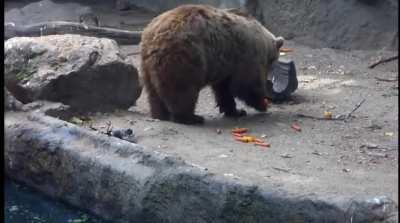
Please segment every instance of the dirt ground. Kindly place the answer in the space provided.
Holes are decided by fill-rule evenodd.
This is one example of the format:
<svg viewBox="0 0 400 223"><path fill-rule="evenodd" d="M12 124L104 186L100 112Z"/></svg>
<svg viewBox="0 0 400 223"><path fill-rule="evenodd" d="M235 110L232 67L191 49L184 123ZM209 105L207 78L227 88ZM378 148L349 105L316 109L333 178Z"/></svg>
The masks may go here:
<svg viewBox="0 0 400 223"><path fill-rule="evenodd" d="M295 92L291 101L280 104L273 104L267 113L259 113L241 104L249 113L247 117L236 120L224 118L217 110L210 88L202 90L197 106L197 113L206 117L205 126L188 126L150 119L145 90L135 106L128 111L117 111L112 114L98 114L91 116L95 127L102 129L107 121L111 121L114 128L132 128L136 132L139 144L153 148L158 151L179 156L189 163L205 168L211 172L262 186L273 186L303 196L314 194L334 196L367 196L387 195L397 202L398 192L398 69L397 62L391 62L372 69L367 69L368 63L380 56L390 56L394 52L362 51L341 51L329 49L313 49L287 41L286 46L294 49L290 56L296 63L300 88ZM235 141L230 132L233 127L248 127L251 134L259 137L265 136L271 147L266 149ZM321 117L325 111L331 111L333 116L350 113L364 98L366 100L347 122L320 120L298 117L297 113ZM301 127L300 133L290 127L296 121ZM136 51L135 47L123 47L126 52ZM135 63L139 65L139 59L135 57ZM217 129L222 130L221 134L217 134Z"/></svg>
<svg viewBox="0 0 400 223"><path fill-rule="evenodd" d="M369 69L367 65L380 57L388 57L398 53L390 51L344 51L325 48L315 49L288 40L284 45L295 50L287 56L295 61L298 74L299 86L291 101L280 104L272 104L267 113L259 113L239 103L239 107L245 107L249 116L236 120L228 119L219 114L209 88L202 90L197 106L197 113L206 117L204 126L189 126L150 119L145 90L134 107L127 111L117 111L111 114L94 114L90 116L94 127L104 131L108 120L114 128L131 128L135 131L139 144L163 153L175 155L200 168L206 168L212 173L219 174L234 178L241 182L254 183L261 187L272 187L301 196L311 196L315 195L331 197L342 196L367 197L385 195L398 202L398 63L394 61ZM235 141L229 131L236 126L249 128L251 134L259 137L264 136L266 141L271 144L271 148L263 148ZM152 14L135 20L135 13L121 12L117 15L104 12L100 16L106 19L106 25L123 27L125 21L135 22L144 24ZM350 113L363 99L366 99L347 122L310 119L296 116L302 114L322 117L325 111L331 111L333 116ZM123 52L130 54L139 50L137 46L123 46ZM302 127L300 132L294 130L290 127L295 121ZM138 67L141 65L137 54L130 57ZM135 25L125 28L136 29ZM217 129L222 130L219 135Z"/></svg>

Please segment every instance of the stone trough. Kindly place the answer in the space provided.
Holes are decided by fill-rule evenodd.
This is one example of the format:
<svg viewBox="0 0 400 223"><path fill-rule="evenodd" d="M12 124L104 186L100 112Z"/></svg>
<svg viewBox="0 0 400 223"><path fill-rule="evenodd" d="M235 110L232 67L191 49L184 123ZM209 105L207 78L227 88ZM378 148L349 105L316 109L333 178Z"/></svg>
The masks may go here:
<svg viewBox="0 0 400 223"><path fill-rule="evenodd" d="M47 195L61 200L115 222L321 222L390 222L398 207L386 197L379 197L361 200L343 197L300 197L280 190L238 182L212 173L204 169L187 164L181 159L150 150L142 146L79 127L75 125L47 115L54 110L54 105L43 103L47 105L33 111L6 113L5 126L5 163L7 175L16 180L24 182Z"/></svg>

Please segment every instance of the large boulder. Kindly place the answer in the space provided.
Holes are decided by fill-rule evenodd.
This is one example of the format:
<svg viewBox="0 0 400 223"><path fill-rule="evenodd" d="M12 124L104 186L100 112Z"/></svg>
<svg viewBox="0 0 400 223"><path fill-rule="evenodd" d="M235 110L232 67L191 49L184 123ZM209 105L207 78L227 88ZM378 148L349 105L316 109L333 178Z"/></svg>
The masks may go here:
<svg viewBox="0 0 400 223"><path fill-rule="evenodd" d="M109 39L71 35L54 35L42 37L16 37L5 41L5 56L4 65L5 84L8 90L22 103L27 103L37 100L46 100L60 102L78 110L109 110L118 108L125 109L135 104L136 100L140 95L142 88L139 83L137 70L131 62L126 60L121 54L116 42Z"/></svg>

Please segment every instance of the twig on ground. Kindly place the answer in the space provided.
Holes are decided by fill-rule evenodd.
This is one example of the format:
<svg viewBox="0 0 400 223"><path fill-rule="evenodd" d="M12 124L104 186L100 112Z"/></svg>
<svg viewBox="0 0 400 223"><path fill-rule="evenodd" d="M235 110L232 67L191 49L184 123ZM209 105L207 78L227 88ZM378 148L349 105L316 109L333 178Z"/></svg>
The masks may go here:
<svg viewBox="0 0 400 223"><path fill-rule="evenodd" d="M363 99L358 103L357 103L353 110L346 114L337 116L337 117L328 118L322 117L318 117L310 115L300 114L296 114L297 117L304 118L308 118L316 120L333 121L347 121L351 116L366 100L367 99Z"/></svg>
<svg viewBox="0 0 400 223"><path fill-rule="evenodd" d="M318 120L334 121L341 120L343 120L343 118L335 118L333 117L329 119L322 117L318 117L309 115L301 114L296 114L296 116L302 118L306 118Z"/></svg>
<svg viewBox="0 0 400 223"><path fill-rule="evenodd" d="M398 55L394 56L391 56L393 57L379 59L379 60L375 62L368 66L368 68L372 69L378 65L384 63L392 61L398 59Z"/></svg>
<svg viewBox="0 0 400 223"><path fill-rule="evenodd" d="M390 79L388 79L377 77L374 78L379 81L390 82L394 82L398 81L398 78Z"/></svg>
<svg viewBox="0 0 400 223"><path fill-rule="evenodd" d="M272 167L273 169L284 172L289 173L290 171L290 169L285 169L276 167Z"/></svg>
<svg viewBox="0 0 400 223"><path fill-rule="evenodd" d="M348 113L344 119L345 120L346 120L351 117L352 114L367 100L365 99L364 99L360 101L351 112Z"/></svg>
<svg viewBox="0 0 400 223"><path fill-rule="evenodd" d="M111 121L107 121L106 126L107 124L106 133L107 135L111 136L112 134L112 129L113 129Z"/></svg>

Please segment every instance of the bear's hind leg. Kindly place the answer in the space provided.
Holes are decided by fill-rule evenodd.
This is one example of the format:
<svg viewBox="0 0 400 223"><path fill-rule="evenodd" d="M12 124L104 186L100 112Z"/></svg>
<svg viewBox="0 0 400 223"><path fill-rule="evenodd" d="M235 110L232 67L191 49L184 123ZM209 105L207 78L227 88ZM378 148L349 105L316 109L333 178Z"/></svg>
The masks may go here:
<svg viewBox="0 0 400 223"><path fill-rule="evenodd" d="M224 113L225 116L230 117L239 117L246 116L246 111L239 109L239 111L236 107L236 104L233 96L229 88L229 82L230 81L226 80L219 83L212 86L212 87L217 105L219 108L220 113Z"/></svg>
<svg viewBox="0 0 400 223"><path fill-rule="evenodd" d="M192 89L182 89L178 92L174 92L174 94L169 95L163 98L166 102L171 113L172 121L183 124L200 124L204 123L204 117L200 116L194 114L196 104L198 97L199 90L191 88Z"/></svg>
<svg viewBox="0 0 400 223"><path fill-rule="evenodd" d="M170 118L170 113L162 100L152 85L145 79L145 84L147 89L148 95L148 100L150 107L150 109L151 117L156 119L163 120L169 120Z"/></svg>

